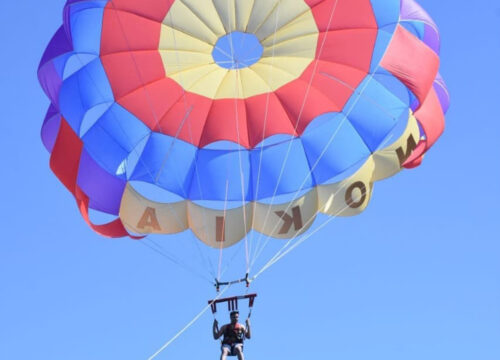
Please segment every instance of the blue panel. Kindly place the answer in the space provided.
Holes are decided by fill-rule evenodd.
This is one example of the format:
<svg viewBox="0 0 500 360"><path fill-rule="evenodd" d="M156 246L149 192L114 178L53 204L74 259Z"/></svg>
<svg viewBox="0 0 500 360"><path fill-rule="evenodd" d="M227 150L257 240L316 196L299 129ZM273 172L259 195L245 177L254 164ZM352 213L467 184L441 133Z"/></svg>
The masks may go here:
<svg viewBox="0 0 500 360"><path fill-rule="evenodd" d="M72 76L65 80L61 88L59 99L62 113L75 132L80 133L80 125L86 111L99 104L113 102L114 99L112 91L100 59L96 59L83 68Z"/></svg>
<svg viewBox="0 0 500 360"><path fill-rule="evenodd" d="M407 106L383 86L372 77L368 77L360 85L353 96L349 101L344 108L344 112L353 126L371 151L376 151L380 145L384 143L386 137L397 123L401 113L407 110Z"/></svg>
<svg viewBox="0 0 500 360"><path fill-rule="evenodd" d="M115 140L112 135L108 133L100 126L97 123L84 137L84 147L95 161L103 168L111 174L116 174L120 165L128 155L128 151L122 147ZM126 178L122 173L119 177Z"/></svg>
<svg viewBox="0 0 500 360"><path fill-rule="evenodd" d="M111 102L112 103L105 103L99 104L92 108L87 111L81 123L80 128L80 133L79 135L81 139L84 135L115 103Z"/></svg>
<svg viewBox="0 0 500 360"><path fill-rule="evenodd" d="M88 109L102 102L110 102L114 101L113 93L106 74L100 59L91 62L77 73L77 78L79 79L80 95L87 109Z"/></svg>
<svg viewBox="0 0 500 360"><path fill-rule="evenodd" d="M189 198L193 200L205 200L209 199L225 201L226 197L226 185L227 187L227 200L233 200L238 201L243 199L248 200L249 187L250 183L250 165L248 151L235 151L213 150L199 149L197 157L197 166L195 167L190 188ZM244 183L242 192L242 175ZM243 175L240 171L241 168Z"/></svg>
<svg viewBox="0 0 500 360"><path fill-rule="evenodd" d="M417 21L405 21L401 22L401 24L404 28L421 40L423 40L425 35L425 25L423 22Z"/></svg>
<svg viewBox="0 0 500 360"><path fill-rule="evenodd" d="M80 133L80 125L87 110L80 96L80 87L79 89L80 78L77 74L62 84L59 95L59 102L62 114L69 124L76 133Z"/></svg>
<svg viewBox="0 0 500 360"><path fill-rule="evenodd" d="M87 150L95 160L109 172L116 175L122 162L127 158L129 154L142 139L150 134L150 130L145 125L127 111L120 106L115 104L91 127L82 139Z"/></svg>
<svg viewBox="0 0 500 360"><path fill-rule="evenodd" d="M93 2L76 3L71 6L70 11L70 16L71 36L75 52L90 53L98 55L100 51L100 45L104 8L107 2L101 1L97 1Z"/></svg>
<svg viewBox="0 0 500 360"><path fill-rule="evenodd" d="M378 30L377 38L374 49L371 62L370 71L372 73L378 70L380 67L379 65L386 51L389 44L392 39L394 29L388 29L392 31L387 31L384 29Z"/></svg>
<svg viewBox="0 0 500 360"><path fill-rule="evenodd" d="M347 169L370 155L370 151L367 147L358 133L343 114L335 113L327 113L316 118L311 124L301 138L305 151L313 172L314 178L317 184L321 184L340 174Z"/></svg>
<svg viewBox="0 0 500 360"><path fill-rule="evenodd" d="M91 62L95 60L99 55L89 54L76 53L76 54L71 55L64 65L63 80L69 77Z"/></svg>
<svg viewBox="0 0 500 360"><path fill-rule="evenodd" d="M263 148L261 162L261 149L251 150L252 183L254 199L260 199L288 193L294 193L301 190L301 188L306 189L315 186L310 173L310 167L303 147L299 138L294 140Z"/></svg>
<svg viewBox="0 0 500 360"><path fill-rule="evenodd" d="M390 135L389 133L387 139L382 145L381 143L380 149L376 149L379 150L385 148L391 145L401 137L407 128L409 121L409 110L408 108L406 112L402 112L395 127L391 130Z"/></svg>
<svg viewBox="0 0 500 360"><path fill-rule="evenodd" d="M121 106L115 103L98 121L98 125L111 135L112 135L116 142L127 151L131 152L134 148L142 139L150 134L150 129L133 115Z"/></svg>
<svg viewBox="0 0 500 360"><path fill-rule="evenodd" d="M399 18L400 11L401 5L401 0L371 0L373 10L376 17L379 28L383 27L389 24L393 24L398 22Z"/></svg>
<svg viewBox="0 0 500 360"><path fill-rule="evenodd" d="M52 60L53 63L57 73L62 80L65 71L66 65L68 61L74 54L75 53L67 53L65 54L60 56Z"/></svg>
<svg viewBox="0 0 500 360"><path fill-rule="evenodd" d="M400 0L371 0L372 6L377 22L379 29L375 46L372 58L370 72L374 72L377 68L392 38L392 36L396 28L399 21L400 11Z"/></svg>
<svg viewBox="0 0 500 360"><path fill-rule="evenodd" d="M403 105L408 107L412 100L412 94L410 90L398 79L388 71L382 68L381 68L372 76L376 81L387 89L393 96L397 97L402 104Z"/></svg>
<svg viewBox="0 0 500 360"><path fill-rule="evenodd" d="M131 177L131 180L140 180L157 185L168 191L182 196L186 198L188 194L188 190L193 174L194 163L197 147L167 135L156 133L152 133L142 153Z"/></svg>
<svg viewBox="0 0 500 360"><path fill-rule="evenodd" d="M258 38L254 34L235 31L219 38L212 53L212 56L217 65L226 69L238 69L248 67L259 61L263 53L263 47L260 43Z"/></svg>

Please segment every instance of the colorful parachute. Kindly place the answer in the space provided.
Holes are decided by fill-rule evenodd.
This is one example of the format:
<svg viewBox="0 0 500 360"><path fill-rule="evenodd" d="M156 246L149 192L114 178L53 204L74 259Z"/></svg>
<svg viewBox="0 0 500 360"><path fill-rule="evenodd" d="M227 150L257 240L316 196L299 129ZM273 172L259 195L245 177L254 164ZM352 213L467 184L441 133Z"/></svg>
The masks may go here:
<svg viewBox="0 0 500 360"><path fill-rule="evenodd" d="M252 229L274 238L289 238L305 232L319 213L335 216L357 215L367 207L375 181L394 175L402 169L415 167L442 133L449 100L445 85L439 74L439 35L435 23L414 0L140 0L68 0L64 10L64 23L49 44L39 67L39 79L51 103L42 130L43 143L51 154L50 165L57 177L74 195L84 218L97 233L112 237L158 233L175 233L190 229L200 240L215 248L230 246L245 237ZM92 225L88 208L117 216L116 220L106 225Z"/></svg>

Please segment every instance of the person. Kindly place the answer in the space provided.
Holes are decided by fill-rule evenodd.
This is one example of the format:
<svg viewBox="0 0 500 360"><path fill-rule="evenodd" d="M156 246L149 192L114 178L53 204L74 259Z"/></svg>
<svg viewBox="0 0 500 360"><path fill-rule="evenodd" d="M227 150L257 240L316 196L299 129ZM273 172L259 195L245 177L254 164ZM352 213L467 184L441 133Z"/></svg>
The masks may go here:
<svg viewBox="0 0 500 360"><path fill-rule="evenodd" d="M239 316L239 311L232 311L230 314L230 323L222 326L219 330L218 321L214 318L213 329L213 338L216 340L223 336L220 360L226 360L228 356L237 356L239 360L244 360L243 349L243 343L245 338L249 340L251 336L250 323L249 319L246 320L246 327L238 322Z"/></svg>

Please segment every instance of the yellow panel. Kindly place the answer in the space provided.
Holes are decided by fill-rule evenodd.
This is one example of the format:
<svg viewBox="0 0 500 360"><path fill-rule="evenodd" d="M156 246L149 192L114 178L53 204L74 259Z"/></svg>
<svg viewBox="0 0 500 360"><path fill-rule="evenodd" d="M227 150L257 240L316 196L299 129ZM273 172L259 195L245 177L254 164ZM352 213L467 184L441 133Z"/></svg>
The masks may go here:
<svg viewBox="0 0 500 360"><path fill-rule="evenodd" d="M168 65L167 72L171 77L178 73L189 69L193 69L197 67L209 65L215 65L212 56L202 53L195 52L183 50L159 50L163 63ZM180 53L183 53L182 57L183 61L181 62L177 60L181 57Z"/></svg>
<svg viewBox="0 0 500 360"><path fill-rule="evenodd" d="M299 77L315 57L318 35L317 27L310 9L303 1L291 0L219 0L207 1L202 8L197 0L176 1L165 18L160 40L160 51L167 76L176 81L187 90L213 99L234 98L246 98L273 91L294 80ZM218 38L235 30L253 33L267 40L263 41L263 57L249 68L230 70L219 67L214 61L212 55L214 45ZM213 64L224 71L215 71L209 64ZM273 35L276 28L276 39Z"/></svg>
<svg viewBox="0 0 500 360"><path fill-rule="evenodd" d="M254 71L258 73L260 77L266 80L266 81L274 91L283 85L296 79L300 76L302 72L309 64L312 60L297 59L300 61L293 61L287 63L288 59L273 58L264 58L256 64L251 67ZM294 69L290 69L291 65L297 68Z"/></svg>
<svg viewBox="0 0 500 360"><path fill-rule="evenodd" d="M247 0L241 1L235 1L236 21L236 29L242 32L246 32L248 22L250 18L255 1L253 0Z"/></svg>
<svg viewBox="0 0 500 360"><path fill-rule="evenodd" d="M209 246L215 248L224 248L232 246L244 238L246 234L250 231L252 222L252 205L250 204L239 208L227 210L215 210L202 207L193 203L188 203L188 209L189 225L195 235L202 241ZM244 225L246 222L246 228Z"/></svg>
<svg viewBox="0 0 500 360"><path fill-rule="evenodd" d="M246 31L250 33L256 33L261 25L265 22L268 17L279 4L280 0L255 0L253 10L252 8L252 13L249 19Z"/></svg>
<svg viewBox="0 0 500 360"><path fill-rule="evenodd" d="M318 34L316 33L290 39L277 43L273 46L266 47L264 51L263 56L268 57L274 56L275 57L293 57L301 57L310 59L314 59L316 51L316 46L311 46L311 44L317 45Z"/></svg>
<svg viewBox="0 0 500 360"><path fill-rule="evenodd" d="M217 66L213 66L214 70L212 72L201 78L195 83L190 86L186 90L197 94L201 94L211 99L215 98L220 85L226 76L229 70L221 68Z"/></svg>
<svg viewBox="0 0 500 360"><path fill-rule="evenodd" d="M207 54L211 54L213 46L205 41L166 25L162 25L159 47L160 50L190 50L194 52L198 52Z"/></svg>
<svg viewBox="0 0 500 360"><path fill-rule="evenodd" d="M367 206L371 197L372 189L372 176L375 166L374 160L370 157L361 168L355 174L340 182L332 184L317 186L319 202L319 208L321 212L333 216L352 216L361 213Z"/></svg>
<svg viewBox="0 0 500 360"><path fill-rule="evenodd" d="M314 190L292 202L282 204L272 205L259 203L255 203L253 219L253 228L258 231L268 236L272 237L285 239L294 237L306 231L312 224L318 212L317 196Z"/></svg>
<svg viewBox="0 0 500 360"><path fill-rule="evenodd" d="M169 12L165 18L163 24L181 31L194 37L214 45L219 37L188 7L181 1L175 1L172 6Z"/></svg>
<svg viewBox="0 0 500 360"><path fill-rule="evenodd" d="M253 33L261 40L265 39L274 34L276 30L285 27L294 20L304 15L309 20L305 28L316 28L315 21L309 6L302 1L292 0L281 0L278 4L260 25L257 31L253 30ZM310 25L314 24L314 26Z"/></svg>
<svg viewBox="0 0 500 360"><path fill-rule="evenodd" d="M263 78L251 67L249 68L240 69L239 71L242 87L243 97L247 98L259 93L263 92L263 88L265 92L269 92L273 90Z"/></svg>
<svg viewBox="0 0 500 360"><path fill-rule="evenodd" d="M236 15L235 10L236 12L235 0L212 0L215 7L222 23L224 27L226 34L237 30L236 27Z"/></svg>
<svg viewBox="0 0 500 360"><path fill-rule="evenodd" d="M178 72L170 76L173 79L182 86L186 90L192 87L196 86L197 83L205 77L217 70L221 68L214 64L209 64L191 68L181 72ZM207 88L205 92L210 93L207 91L214 89Z"/></svg>
<svg viewBox="0 0 500 360"><path fill-rule="evenodd" d="M242 98L244 92L241 86L241 82L239 76L238 71L228 71L219 86L217 90L215 98L219 99L230 98Z"/></svg>
<svg viewBox="0 0 500 360"><path fill-rule="evenodd" d="M212 1L206 0L182 0L183 3L189 8L192 13L196 16L219 38L225 34L225 30L220 18L214 5ZM178 17L174 9L169 11L174 15L172 16ZM167 18L169 16L167 13ZM181 1L177 0L176 2Z"/></svg>
<svg viewBox="0 0 500 360"><path fill-rule="evenodd" d="M185 201L171 204L164 204L151 201L145 198L134 190L128 183L122 197L119 215L121 220L128 231L137 234L147 234L152 233L171 234L180 232L188 229L187 209L187 205Z"/></svg>
<svg viewBox="0 0 500 360"><path fill-rule="evenodd" d="M395 141L388 138L387 143L392 144L374 153L373 156L376 166L375 171L373 176L373 180L376 181L384 179L394 175L402 170L402 162L404 162L411 153L411 146L418 144L419 140L420 132L416 118L410 110L407 128L403 134Z"/></svg>
<svg viewBox="0 0 500 360"><path fill-rule="evenodd" d="M295 19L288 23L283 26L276 29L276 33L274 33L274 29L268 36L261 39L261 42L265 47L272 46L273 43L278 43L295 37L299 37L304 35L318 33L319 31L316 26L314 18L310 12L305 12Z"/></svg>
<svg viewBox="0 0 500 360"><path fill-rule="evenodd" d="M216 98L217 92L220 85L226 76L229 70L221 68L217 66L213 66L214 70L198 80L198 81L190 86L186 90L194 93L201 94L209 98Z"/></svg>

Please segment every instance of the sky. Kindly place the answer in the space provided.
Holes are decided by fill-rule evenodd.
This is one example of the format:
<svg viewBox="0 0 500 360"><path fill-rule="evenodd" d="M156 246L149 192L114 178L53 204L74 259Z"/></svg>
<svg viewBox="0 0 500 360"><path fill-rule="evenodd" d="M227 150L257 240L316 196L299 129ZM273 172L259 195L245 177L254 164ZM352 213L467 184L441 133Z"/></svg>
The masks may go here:
<svg viewBox="0 0 500 360"><path fill-rule="evenodd" d="M420 0L439 26L442 40L441 72L447 83L452 101L445 133L426 157L422 166L375 184L373 200L362 215L334 220L267 271L250 286L258 295L252 317L253 338L244 346L247 359L303 359L326 358L347 360L500 359L500 238L499 234L500 166L498 103L500 72L500 3L496 0ZM104 239L87 228L70 196L48 168L49 155L40 141L40 128L49 102L38 83L36 72L43 51L62 20L63 0L2 2L0 6L0 29L2 49L0 60L0 98L2 113L0 124L0 148L2 160L0 219L2 230L0 245L0 359L48 359L52 360L147 359L194 318L216 294L210 283L175 264L143 244L127 239ZM212 315L207 312L156 358L161 359L201 358L218 359L220 346L211 338ZM154 238L164 249L189 253L187 234L176 240ZM233 287L227 293L245 293L244 287ZM221 324L229 317L223 310L217 315Z"/></svg>

